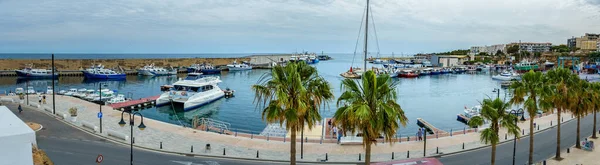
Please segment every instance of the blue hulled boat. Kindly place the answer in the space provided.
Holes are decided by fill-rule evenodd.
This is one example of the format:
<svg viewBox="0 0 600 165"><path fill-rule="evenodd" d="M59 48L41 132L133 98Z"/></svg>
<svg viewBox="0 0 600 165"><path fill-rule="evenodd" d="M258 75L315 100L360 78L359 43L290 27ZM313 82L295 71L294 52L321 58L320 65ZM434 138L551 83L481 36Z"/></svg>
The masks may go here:
<svg viewBox="0 0 600 165"><path fill-rule="evenodd" d="M193 64L188 68L187 69L188 73L201 73L205 75L216 74L220 74L221 72L221 70L212 66L213 65L207 64Z"/></svg>
<svg viewBox="0 0 600 165"><path fill-rule="evenodd" d="M93 66L92 67L82 71L86 79L124 79L126 78L126 74L124 73L119 73L109 69L105 69L101 64Z"/></svg>
<svg viewBox="0 0 600 165"><path fill-rule="evenodd" d="M441 74L441 70L439 69L434 69L429 73L432 75L437 75Z"/></svg>

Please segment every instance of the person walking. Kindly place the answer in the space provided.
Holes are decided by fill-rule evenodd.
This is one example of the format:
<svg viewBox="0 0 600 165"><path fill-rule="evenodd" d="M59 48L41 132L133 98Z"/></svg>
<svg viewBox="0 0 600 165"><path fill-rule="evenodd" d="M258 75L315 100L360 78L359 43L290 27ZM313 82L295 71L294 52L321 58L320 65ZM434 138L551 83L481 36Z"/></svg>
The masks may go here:
<svg viewBox="0 0 600 165"><path fill-rule="evenodd" d="M422 132L421 128L419 128L417 133L417 137L418 139L416 140L421 141L422 139Z"/></svg>
<svg viewBox="0 0 600 165"><path fill-rule="evenodd" d="M40 95L38 95L38 102L41 106L42 100L42 96Z"/></svg>
<svg viewBox="0 0 600 165"><path fill-rule="evenodd" d="M342 135L343 130L342 132L341 129L341 127L340 129L337 130L339 130L337 134L337 143L340 144L341 139Z"/></svg>
<svg viewBox="0 0 600 165"><path fill-rule="evenodd" d="M44 95L43 94L42 99L43 104L46 104L46 95Z"/></svg>
<svg viewBox="0 0 600 165"><path fill-rule="evenodd" d="M338 130L337 127L334 126L333 129L333 137L336 137L337 135Z"/></svg>
<svg viewBox="0 0 600 165"><path fill-rule="evenodd" d="M22 111L23 111L20 103L18 107L18 110L20 115Z"/></svg>

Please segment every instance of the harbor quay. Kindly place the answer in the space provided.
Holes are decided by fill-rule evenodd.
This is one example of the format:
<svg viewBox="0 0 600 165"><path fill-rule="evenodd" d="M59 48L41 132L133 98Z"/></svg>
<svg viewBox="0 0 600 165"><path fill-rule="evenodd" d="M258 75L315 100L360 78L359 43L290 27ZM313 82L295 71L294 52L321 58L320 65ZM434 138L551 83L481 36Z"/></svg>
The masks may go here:
<svg viewBox="0 0 600 165"><path fill-rule="evenodd" d="M289 141L278 140L252 135L255 137L239 136L185 127L159 121L144 117L143 121L147 128L143 130L134 127L133 135L135 147L162 152L192 155L202 155L220 157L284 161L289 160ZM102 133L100 133L99 105L69 96L56 95L56 113L57 119L85 131L104 138L127 145L129 144L130 132L129 126L122 127L117 124L121 119L122 111L114 110L109 106L102 106ZM364 158L364 149L362 145L341 145L334 143L323 143L311 141L304 143L302 159L300 153L300 143L297 143L298 160L306 162L315 162L325 160L332 162L361 162L361 158ZM429 157L460 152L487 146L479 141L479 134L476 130L471 133L459 131L442 137L431 134L427 136L427 148L425 156ZM373 146L372 155L373 161L387 161L423 157L423 141L411 141L404 141L392 143L382 141ZM29 105L27 105L26 99L22 100L15 96L0 96L0 102L11 104L20 104L24 106L30 106L37 110L52 114L52 98L48 99L46 104L39 105L36 101L37 95L29 95ZM535 131L541 131L556 126L556 114L548 113L539 115L535 120L536 126ZM522 136L527 135L529 131L528 122L519 122L519 126L522 130ZM506 135L506 130L502 129L500 133L500 141L512 141L513 137ZM72 118L68 110L73 107L77 108L77 116ZM561 123L574 119L570 114L565 113ZM140 116L135 116L135 126L139 125L141 120ZM128 113L124 113L124 117L128 117Z"/></svg>

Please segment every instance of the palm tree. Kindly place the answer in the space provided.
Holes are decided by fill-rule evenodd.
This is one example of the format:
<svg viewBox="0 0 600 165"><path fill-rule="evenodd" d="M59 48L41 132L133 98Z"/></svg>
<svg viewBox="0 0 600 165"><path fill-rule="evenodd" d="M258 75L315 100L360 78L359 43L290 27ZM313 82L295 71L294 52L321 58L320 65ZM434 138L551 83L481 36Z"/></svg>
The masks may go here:
<svg viewBox="0 0 600 165"><path fill-rule="evenodd" d="M529 125L530 125L529 133L530 137L529 148L529 163L533 162L534 126L534 119L536 115L539 108L538 103L538 99L543 96L548 96L549 91L545 83L545 78L541 72L535 72L532 70L523 75L521 81L516 82L511 85L511 89L513 89L513 98L509 101L513 104L523 104L529 116L530 121Z"/></svg>
<svg viewBox="0 0 600 165"><path fill-rule="evenodd" d="M592 102L593 102L590 97L591 92L589 83L587 81L578 79L576 83L578 85L571 89L569 101L571 102L570 106L570 110L575 117L577 118L576 141L576 148L581 148L580 141L580 122L581 118L585 116L592 106Z"/></svg>
<svg viewBox="0 0 600 165"><path fill-rule="evenodd" d="M548 71L546 74L547 81L546 82L551 88L549 97L545 100L553 104L552 108L556 108L557 112L557 119L558 123L557 128L557 146L556 150L555 159L562 160L561 155L561 140L560 136L561 128L561 116L564 110L568 109L568 98L569 89L572 85L572 72L569 70L561 67Z"/></svg>
<svg viewBox="0 0 600 165"><path fill-rule="evenodd" d="M597 139L596 133L597 113L600 109L600 102L598 101L592 101L593 107L593 115L594 117L592 134L592 138ZM599 82L595 82L591 84L592 92L591 94L592 100L600 100L600 84Z"/></svg>
<svg viewBox="0 0 600 165"><path fill-rule="evenodd" d="M285 66L275 66L270 74L263 75L257 84L251 87L255 93L255 103L265 108L262 111L262 119L270 123L278 122L281 126L285 124L285 128L291 133L290 164L296 164L296 135L299 129L302 129L306 123L310 129L312 125L321 119L319 112L320 107L333 98L333 94L329 83L319 76L316 69L303 62L299 63L292 63Z"/></svg>
<svg viewBox="0 0 600 165"><path fill-rule="evenodd" d="M484 119L490 122L489 128L482 130L480 134L480 140L486 144L491 143L492 149L491 160L491 164L494 165L495 163L496 150L496 146L499 141L499 131L502 126L507 129L509 134L514 135L517 139L519 136L519 131L520 129L516 123L517 117L514 115L508 113L507 114L505 110L510 107L510 103L506 103L498 98L494 100L490 99L484 99L482 103L482 109L480 115L472 118L468 121L469 126L473 127L482 126L484 123Z"/></svg>
<svg viewBox="0 0 600 165"><path fill-rule="evenodd" d="M392 81L389 75L384 74L377 77L373 71L366 71L361 78L362 84L356 80L346 79L342 81L342 90L344 91L338 99L337 103L338 107L341 106L334 114L334 118L336 121L336 125L340 125L344 133L349 130L353 133L358 132L362 132L363 144L366 149L365 160L365 164L369 165L371 157L371 145L376 143L376 139L383 135L386 141L390 142L398 129L400 124L404 127L408 120L399 104L396 102L397 98L396 87L397 83Z"/></svg>

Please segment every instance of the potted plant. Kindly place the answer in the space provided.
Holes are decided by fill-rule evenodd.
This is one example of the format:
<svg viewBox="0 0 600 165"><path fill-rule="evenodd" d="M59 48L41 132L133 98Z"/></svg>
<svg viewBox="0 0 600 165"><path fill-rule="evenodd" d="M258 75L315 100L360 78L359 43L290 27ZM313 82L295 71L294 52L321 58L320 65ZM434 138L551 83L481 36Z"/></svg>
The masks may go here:
<svg viewBox="0 0 600 165"><path fill-rule="evenodd" d="M77 109L76 107L72 107L68 110L72 120L72 122L75 122L76 121L77 113Z"/></svg>

